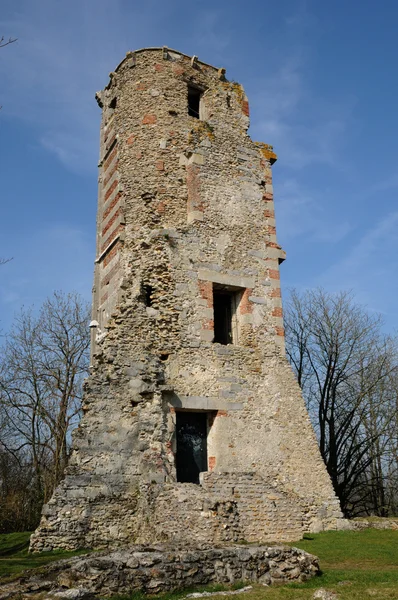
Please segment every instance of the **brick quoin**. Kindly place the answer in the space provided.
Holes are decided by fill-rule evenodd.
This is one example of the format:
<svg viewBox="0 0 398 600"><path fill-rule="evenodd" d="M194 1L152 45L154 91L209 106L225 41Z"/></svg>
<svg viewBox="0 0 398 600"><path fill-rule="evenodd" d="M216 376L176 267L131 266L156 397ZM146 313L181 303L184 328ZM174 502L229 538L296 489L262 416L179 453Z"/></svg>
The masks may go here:
<svg viewBox="0 0 398 600"><path fill-rule="evenodd" d="M273 194L269 193L264 193L262 197L263 201L266 202L273 202Z"/></svg>
<svg viewBox="0 0 398 600"><path fill-rule="evenodd" d="M115 229L103 243L101 246L101 252L103 252L119 234L124 227L121 223Z"/></svg>
<svg viewBox="0 0 398 600"><path fill-rule="evenodd" d="M279 336L284 337L285 333L284 332L284 328L280 326L276 326L275 329L276 334Z"/></svg>
<svg viewBox="0 0 398 600"><path fill-rule="evenodd" d="M116 179L115 179L106 192L105 195L104 199L105 201L106 202L112 194L115 189L116 189L118 184L118 180Z"/></svg>
<svg viewBox="0 0 398 600"><path fill-rule="evenodd" d="M276 242L274 242L268 241L270 242L266 242L266 246L272 248L276 248L280 250L281 249L280 245Z"/></svg>
<svg viewBox="0 0 398 600"><path fill-rule="evenodd" d="M242 112L247 116L249 116L250 112L249 107L249 102L247 100L243 100L242 103Z"/></svg>
<svg viewBox="0 0 398 600"><path fill-rule="evenodd" d="M212 456L211 455L208 459L208 467L210 471L214 469L216 464L216 457Z"/></svg>
<svg viewBox="0 0 398 600"><path fill-rule="evenodd" d="M280 275L279 270L275 269L269 269L269 275L270 279L280 279Z"/></svg>
<svg viewBox="0 0 398 600"><path fill-rule="evenodd" d="M106 144L105 147L107 151L111 148L111 147L116 141L116 136L114 133L113 135L110 139Z"/></svg>
<svg viewBox="0 0 398 600"><path fill-rule="evenodd" d="M281 290L279 286L278 288L274 288L270 290L269 296L272 298L281 298Z"/></svg>
<svg viewBox="0 0 398 600"><path fill-rule="evenodd" d="M104 236L109 230L114 223L117 218L120 214L120 209L118 208L115 212L114 214L104 227L102 230L102 236Z"/></svg>
<svg viewBox="0 0 398 600"><path fill-rule="evenodd" d="M272 316L275 317L282 317L283 315L283 311L281 307L275 307L272 312Z"/></svg>
<svg viewBox="0 0 398 600"><path fill-rule="evenodd" d="M101 296L100 304L103 304L108 298L108 292L104 293L106 294L103 294L102 298Z"/></svg>
<svg viewBox="0 0 398 600"><path fill-rule="evenodd" d="M119 272L119 268L120 264L118 262L101 281L101 286L105 286L108 285L112 278Z"/></svg>
<svg viewBox="0 0 398 600"><path fill-rule="evenodd" d="M275 215L274 211L268 210L269 209L263 211L263 213L264 217L269 218L274 218L275 216Z"/></svg>
<svg viewBox="0 0 398 600"><path fill-rule="evenodd" d="M104 163L104 171L106 171L115 158L117 154L117 145L112 151Z"/></svg>
<svg viewBox="0 0 398 600"><path fill-rule="evenodd" d="M253 304L250 302L249 297L252 293L252 289L248 288L246 288L243 293L241 300L239 304L239 311L241 315L246 314L251 314L253 310Z"/></svg>
<svg viewBox="0 0 398 600"><path fill-rule="evenodd" d="M275 226L268 226L268 231L269 235L276 235L276 230Z"/></svg>
<svg viewBox="0 0 398 600"><path fill-rule="evenodd" d="M200 295L202 298L207 300L207 304L208 308L213 308L213 289L212 282L204 281L199 281L198 283Z"/></svg>
<svg viewBox="0 0 398 600"><path fill-rule="evenodd" d="M148 114L144 116L142 122L143 125L150 124L155 124L157 120L157 118L155 114Z"/></svg>
<svg viewBox="0 0 398 600"><path fill-rule="evenodd" d="M120 250L122 246L121 242L119 240L110 250L104 257L101 262L102 266L105 267L110 263L113 258L117 255Z"/></svg>
<svg viewBox="0 0 398 600"><path fill-rule="evenodd" d="M116 161L112 164L112 168L108 171L106 176L103 181L103 189L105 189L117 170L118 166L118 161Z"/></svg>
<svg viewBox="0 0 398 600"><path fill-rule="evenodd" d="M120 193L119 193L115 195L115 196L107 207L103 214L103 220L105 220L111 212L114 207L116 206L120 199L121 195Z"/></svg>
<svg viewBox="0 0 398 600"><path fill-rule="evenodd" d="M226 417L228 416L228 412L225 410L218 410L217 413L217 417Z"/></svg>

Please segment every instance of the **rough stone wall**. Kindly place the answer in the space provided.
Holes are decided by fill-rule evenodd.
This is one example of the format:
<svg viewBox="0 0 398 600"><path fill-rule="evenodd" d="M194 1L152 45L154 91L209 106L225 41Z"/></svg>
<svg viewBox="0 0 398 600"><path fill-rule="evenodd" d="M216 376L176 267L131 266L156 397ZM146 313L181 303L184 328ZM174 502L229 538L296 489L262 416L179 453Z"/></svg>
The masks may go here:
<svg viewBox="0 0 398 600"><path fill-rule="evenodd" d="M248 135L248 102L242 87L225 79L225 72L168 49L148 49L128 54L97 98L103 110L97 229L97 252L93 300L93 371L86 383L82 422L74 436L73 451L65 478L44 510L41 525L31 541L33 551L53 547L104 547L128 542L178 538L190 542L192 529L198 540L293 539L306 530L336 527L341 516L299 389L284 355L279 266L285 255L276 241L271 166L276 159L271 146L252 141ZM176 413L182 410L205 411L208 416L208 472L199 485L176 483ZM234 318L234 344L214 343L214 290L222 285L236 291L237 306ZM188 115L188 85L202 89L200 119Z"/></svg>
<svg viewBox="0 0 398 600"><path fill-rule="evenodd" d="M96 596L102 598L118 593L130 594L136 590L151 594L175 590L187 589L212 583L230 584L236 582L258 582L265 585L292 582L304 582L319 573L318 558L299 549L284 546L262 547L245 547L231 546L217 549L211 548L191 550L179 548L175 546L133 547L119 551L82 556L63 560L43 567L38 572L25 572L21 579L7 584L0 585L0 600L6 600L26 598L80 598L88 600Z"/></svg>

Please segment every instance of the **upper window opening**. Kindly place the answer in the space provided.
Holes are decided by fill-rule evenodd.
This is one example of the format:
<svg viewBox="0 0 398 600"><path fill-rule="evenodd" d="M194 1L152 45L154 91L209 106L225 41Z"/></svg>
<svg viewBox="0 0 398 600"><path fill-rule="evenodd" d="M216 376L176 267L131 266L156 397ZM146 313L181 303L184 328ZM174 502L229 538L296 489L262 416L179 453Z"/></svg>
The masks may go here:
<svg viewBox="0 0 398 600"><path fill-rule="evenodd" d="M200 119L200 108L202 93L202 91L194 87L188 86L188 115Z"/></svg>
<svg viewBox="0 0 398 600"><path fill-rule="evenodd" d="M117 99L118 98L114 97L109 104L109 108L113 110L116 109L117 103Z"/></svg>
<svg viewBox="0 0 398 600"><path fill-rule="evenodd" d="M214 342L225 345L238 343L238 333L237 310L241 296L241 290L224 288L213 286L214 331Z"/></svg>

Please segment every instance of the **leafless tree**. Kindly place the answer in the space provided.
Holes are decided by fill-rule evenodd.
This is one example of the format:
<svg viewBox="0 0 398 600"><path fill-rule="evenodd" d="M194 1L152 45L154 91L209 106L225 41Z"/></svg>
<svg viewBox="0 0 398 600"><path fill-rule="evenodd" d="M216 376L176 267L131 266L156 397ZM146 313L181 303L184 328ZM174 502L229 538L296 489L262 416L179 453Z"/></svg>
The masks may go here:
<svg viewBox="0 0 398 600"><path fill-rule="evenodd" d="M88 326L89 318L89 306L76 294L65 295L58 292L44 302L38 316L31 310L22 310L16 319L3 347L0 369L0 407L3 417L3 423L0 432L0 450L22 463L26 472L28 464L33 474L30 492L32 501L39 510L42 502L48 500L55 486L62 477L67 460L71 429L75 427L79 419L83 379L87 374L89 362L88 352L89 344Z"/></svg>
<svg viewBox="0 0 398 600"><path fill-rule="evenodd" d="M8 38L8 40L4 37L6 36L1 36L0 39L0 48L2 48L17 41L17 38Z"/></svg>
<svg viewBox="0 0 398 600"><path fill-rule="evenodd" d="M389 510L386 494L387 456L391 449L391 434L392 418L396 414L397 350L396 340L382 334L380 317L369 314L360 306L355 303L351 294L346 292L330 294L321 289L300 294L293 290L285 312L287 352L303 391L312 420L318 435L320 450L345 515L350 516L369 510L385 515Z"/></svg>

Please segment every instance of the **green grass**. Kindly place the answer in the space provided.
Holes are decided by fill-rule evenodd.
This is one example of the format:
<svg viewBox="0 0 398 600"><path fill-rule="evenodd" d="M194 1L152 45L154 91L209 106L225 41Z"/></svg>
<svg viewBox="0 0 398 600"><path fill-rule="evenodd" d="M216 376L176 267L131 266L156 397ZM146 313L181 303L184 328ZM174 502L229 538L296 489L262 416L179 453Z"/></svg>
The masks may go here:
<svg viewBox="0 0 398 600"><path fill-rule="evenodd" d="M281 586L266 587L255 585L252 591L239 595L220 597L224 600L287 600L312 600L315 589L322 588L336 592L340 600L398 600L398 531L366 529L362 531L351 531L327 532L306 536L305 539L291 545L301 548L319 557L322 571L321 575L303 584L292 584ZM61 551L29 555L27 549L30 533L18 533L0 536L0 578L16 574L28 568L40 567L52 561L83 553ZM156 600L179 600L187 594L186 590L182 592L163 594ZM142 600L146 597L139 592L128 596L114 596L112 600ZM227 588L216 585L206 587L207 591L216 591ZM236 589L240 584L236 584L229 589Z"/></svg>
<svg viewBox="0 0 398 600"><path fill-rule="evenodd" d="M17 575L27 569L38 568L54 561L85 553L86 551L82 550L73 552L69 552L61 550L36 554L28 553L29 539L32 532L19 532L21 533L4 534L0 534L0 582L6 578Z"/></svg>

